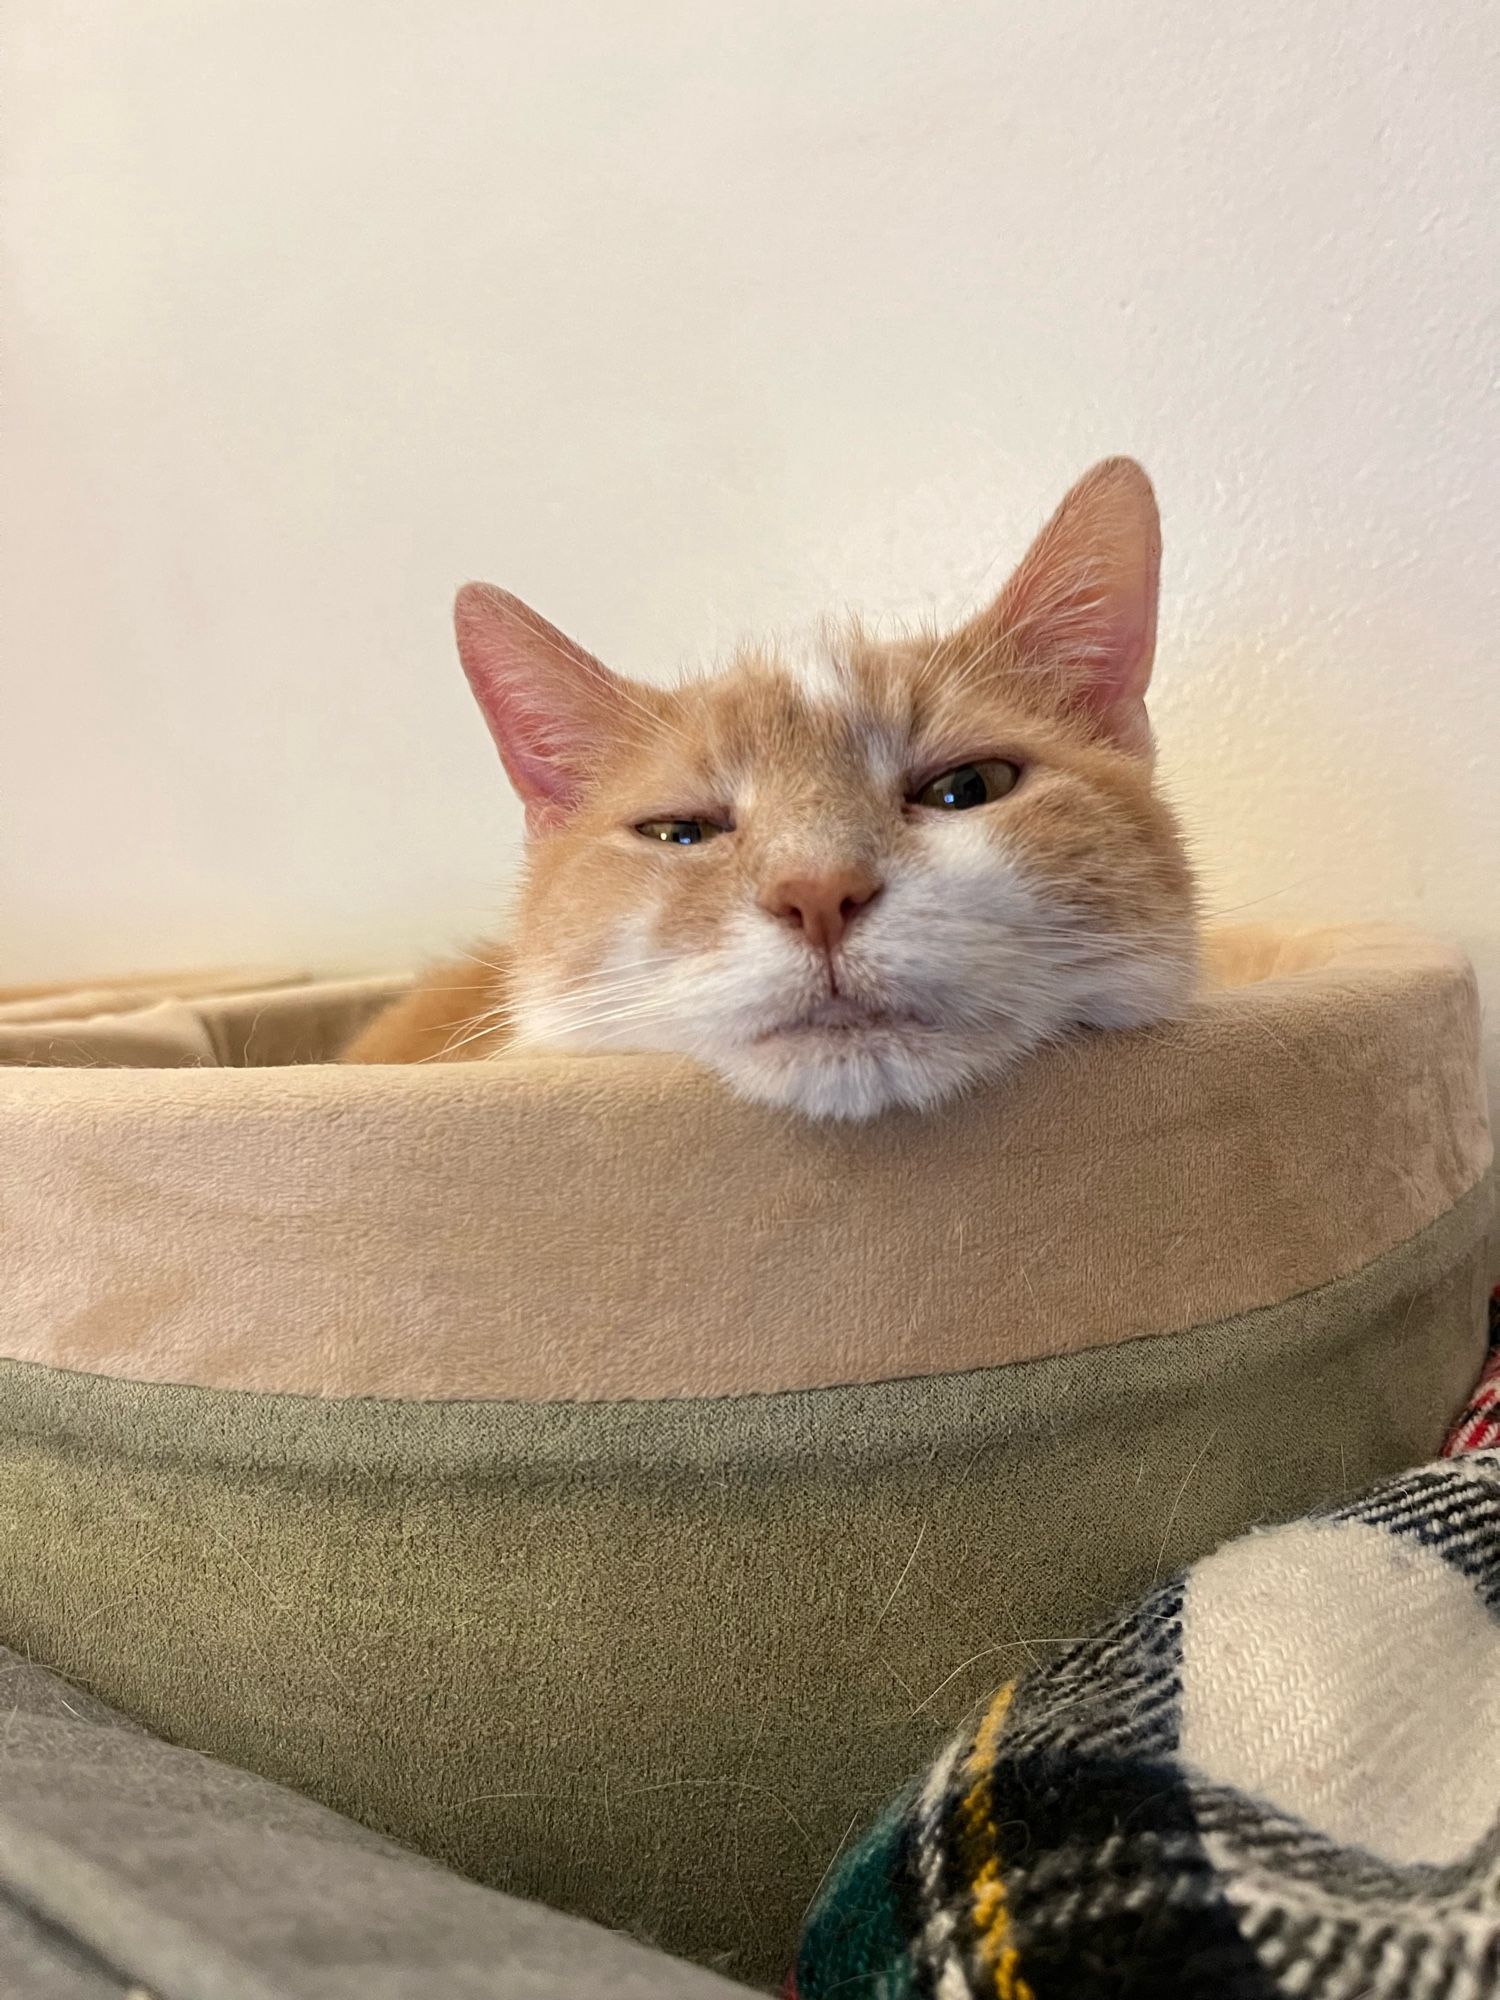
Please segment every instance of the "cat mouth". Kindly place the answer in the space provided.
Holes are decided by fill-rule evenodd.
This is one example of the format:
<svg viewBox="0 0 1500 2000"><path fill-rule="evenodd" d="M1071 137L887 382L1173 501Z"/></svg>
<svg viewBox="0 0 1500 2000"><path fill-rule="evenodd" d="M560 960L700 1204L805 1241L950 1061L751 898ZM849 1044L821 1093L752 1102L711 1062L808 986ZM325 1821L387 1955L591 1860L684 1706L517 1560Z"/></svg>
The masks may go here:
<svg viewBox="0 0 1500 2000"><path fill-rule="evenodd" d="M866 1034L914 1032L928 1025L913 1014L839 996L822 1000L801 1014L768 1030L755 1039L764 1042L793 1038L829 1039Z"/></svg>

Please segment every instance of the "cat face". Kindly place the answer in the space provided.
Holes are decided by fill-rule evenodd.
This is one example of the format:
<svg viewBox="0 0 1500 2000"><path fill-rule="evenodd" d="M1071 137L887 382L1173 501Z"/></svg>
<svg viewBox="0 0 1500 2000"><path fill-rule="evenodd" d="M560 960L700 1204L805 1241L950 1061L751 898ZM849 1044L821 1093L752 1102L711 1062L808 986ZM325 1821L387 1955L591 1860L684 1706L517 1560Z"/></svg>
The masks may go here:
<svg viewBox="0 0 1500 2000"><path fill-rule="evenodd" d="M1173 1012L1190 988L1194 964L1193 892L1176 828L1152 788L1143 702L1154 636L1158 543L1151 489L1133 463L1111 460L1076 486L994 605L956 632L880 644L851 628L807 650L749 652L717 676L668 690L620 680L512 598L481 584L465 587L457 609L460 653L528 814L529 850L511 969L514 1038L535 1048L674 1051L702 1060L745 1096L820 1117L867 1118L894 1106L929 1107L1077 1026L1137 1026Z"/></svg>

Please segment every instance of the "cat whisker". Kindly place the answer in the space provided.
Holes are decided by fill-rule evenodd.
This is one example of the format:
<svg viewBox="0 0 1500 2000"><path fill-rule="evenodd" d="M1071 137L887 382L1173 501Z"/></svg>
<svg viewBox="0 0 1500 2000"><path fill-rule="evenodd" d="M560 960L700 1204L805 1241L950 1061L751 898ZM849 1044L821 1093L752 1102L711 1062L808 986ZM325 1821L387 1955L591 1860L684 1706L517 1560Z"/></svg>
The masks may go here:
<svg viewBox="0 0 1500 2000"><path fill-rule="evenodd" d="M547 1037L549 1041L560 1043L586 1035L592 1036L612 1027L617 1032L632 1024L649 1019L660 1020L667 1017L662 1006L645 1004L580 1019L571 1019L566 1016L559 1017L549 1027ZM518 1039L523 1045L536 1039L523 1031Z"/></svg>
<svg viewBox="0 0 1500 2000"><path fill-rule="evenodd" d="M495 1030L490 1024L484 1024L459 1038L450 1040L440 1049L412 1059L419 1066L440 1062L453 1058L459 1051L484 1038Z"/></svg>

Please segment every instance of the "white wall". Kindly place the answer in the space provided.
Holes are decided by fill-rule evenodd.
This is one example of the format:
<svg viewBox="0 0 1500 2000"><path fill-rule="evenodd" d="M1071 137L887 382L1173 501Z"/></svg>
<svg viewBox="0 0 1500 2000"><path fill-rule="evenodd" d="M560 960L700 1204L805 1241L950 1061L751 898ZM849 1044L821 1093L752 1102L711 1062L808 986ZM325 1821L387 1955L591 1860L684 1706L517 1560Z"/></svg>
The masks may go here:
<svg viewBox="0 0 1500 2000"><path fill-rule="evenodd" d="M621 667L642 673L831 603L957 609L996 578L1075 473L1105 451L1137 452L1159 482L1168 549L1157 716L1170 778L1196 832L1214 906L1266 915L1399 916L1462 935L1500 993L1500 534L1496 210L1500 72L1492 1L1028 0L1028 5L686 0L10 0L3 51L5 284L0 979L222 958L396 962L485 920L512 869L517 821L451 655L446 613L453 584L475 572L515 587Z"/></svg>

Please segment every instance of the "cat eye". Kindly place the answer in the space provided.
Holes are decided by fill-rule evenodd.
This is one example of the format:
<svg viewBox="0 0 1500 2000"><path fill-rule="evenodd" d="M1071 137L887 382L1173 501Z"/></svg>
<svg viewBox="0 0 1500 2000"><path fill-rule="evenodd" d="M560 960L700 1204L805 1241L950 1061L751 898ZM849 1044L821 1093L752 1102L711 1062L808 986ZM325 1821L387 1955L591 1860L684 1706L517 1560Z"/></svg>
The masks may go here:
<svg viewBox="0 0 1500 2000"><path fill-rule="evenodd" d="M689 846L703 843L729 830L726 826L708 820L692 819L657 819L638 823L634 830L644 838L666 844Z"/></svg>
<svg viewBox="0 0 1500 2000"><path fill-rule="evenodd" d="M966 811L997 801L1013 791L1021 776L1020 767L1008 760L992 759L957 766L926 781L910 798L910 803L926 808L943 811Z"/></svg>

